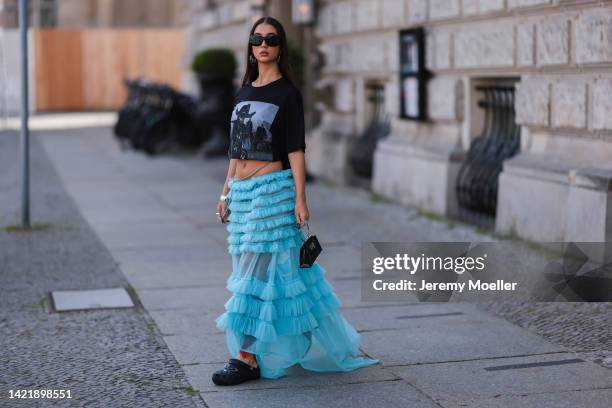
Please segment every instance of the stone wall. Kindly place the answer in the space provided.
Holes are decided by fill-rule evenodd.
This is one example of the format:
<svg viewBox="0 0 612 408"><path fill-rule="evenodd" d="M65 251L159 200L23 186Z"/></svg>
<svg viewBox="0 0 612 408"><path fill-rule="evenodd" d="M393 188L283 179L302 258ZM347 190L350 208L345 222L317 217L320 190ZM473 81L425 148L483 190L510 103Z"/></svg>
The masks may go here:
<svg viewBox="0 0 612 408"><path fill-rule="evenodd" d="M188 29L188 50L185 56L183 64L187 68L194 55L201 50L214 47L225 47L234 50L238 65L237 70L236 84L240 83L246 68L246 55L248 40L248 34L255 19L260 17L262 12L254 7L255 0L226 0L209 3L199 0L191 0L190 22ZM291 39L297 39L297 29L291 22L291 3L283 0L268 0L266 4L265 14L275 17L282 23L287 35ZM185 87L196 93L197 86L193 77L189 74L185 80Z"/></svg>
<svg viewBox="0 0 612 408"><path fill-rule="evenodd" d="M59 0L57 8L57 18L58 26L63 27L86 27L91 26L95 19L96 5L94 0Z"/></svg>
<svg viewBox="0 0 612 408"><path fill-rule="evenodd" d="M380 144L375 154L375 172L371 186L376 192L452 216L456 208L453 187L456 162L481 130L482 116L475 104L474 85L497 77L517 80L515 106L518 122L522 127L520 156L528 156L533 160L512 162L515 169L528 166L530 170L521 177L503 168L498 204L497 231L540 239L572 239L576 237L602 239L607 233L600 228L593 235L571 232L571 216L564 210L561 219L546 217L546 207L552 202L565 206L569 201L567 190L574 187L572 174L588 165L598 174L598 198L574 203L574 207L599 208L599 225L611 225L607 209L611 190L602 187L612 164L612 1L560 0L330 0L321 2L316 31L321 41L320 50L325 56L324 76L321 80L335 95L330 105L323 107L324 123L313 135L318 152L338 143L337 133L344 133L348 138L357 136L366 124L362 114L364 101L359 98L365 81L373 79L384 82L387 96L386 108L393 118L393 134ZM428 123L419 123L399 119L398 74L398 30L423 25L426 31L426 66L435 76L428 82ZM341 180L337 167L325 166L326 161L313 158L313 172L329 178ZM517 189L506 189L510 174L514 174L514 181L523 187L517 199ZM420 171L424 174L410 176L419 182L406 183L406 171ZM524 199L530 199L537 210L520 207ZM535 179L551 188L530 185ZM427 188L428 184L444 184L446 188ZM550 177L552 166L559 177Z"/></svg>
<svg viewBox="0 0 612 408"><path fill-rule="evenodd" d="M215 7L208 7L200 1L192 1L191 20L188 29L188 45L183 64L187 69L195 53L208 48L226 47L233 50L238 64L237 72L244 73L246 68L245 63L245 35L250 27L251 6L249 0L229 0L220 3ZM185 78L184 87L193 93L197 93L198 87L195 79L190 72ZM242 78L235 78L237 83Z"/></svg>
<svg viewBox="0 0 612 408"><path fill-rule="evenodd" d="M544 110L552 109L551 121L544 123L548 114L540 110L523 109L537 122L529 122L526 116L520 115L525 124L595 130L612 130L600 113L606 110L605 103L609 103L604 96L608 81L600 79L612 63L612 4L605 8L596 2L578 7L569 7L576 2L562 1L563 6L552 0L462 0L340 0L327 1L321 7L316 33L322 40L321 49L326 57L325 74L355 77L366 75L383 77L388 81L395 81L398 65L398 30L424 24L427 30L427 67L439 77L445 77L448 86L448 76L525 76L530 78L530 86L521 88L529 94L519 97L522 101L531 98L533 92L543 99L542 88L551 85L549 100L558 96L572 99L555 106L548 103ZM450 103L430 103L430 116L434 119L456 118ZM586 101L593 97L604 105L587 113ZM432 81L430 96L442 90L443 81ZM398 112L398 101L396 97L389 107L393 113ZM338 85L340 93L346 93L347 85ZM342 107L348 105L340 95L337 99ZM572 103L575 95L582 103ZM568 108L573 116L567 118Z"/></svg>

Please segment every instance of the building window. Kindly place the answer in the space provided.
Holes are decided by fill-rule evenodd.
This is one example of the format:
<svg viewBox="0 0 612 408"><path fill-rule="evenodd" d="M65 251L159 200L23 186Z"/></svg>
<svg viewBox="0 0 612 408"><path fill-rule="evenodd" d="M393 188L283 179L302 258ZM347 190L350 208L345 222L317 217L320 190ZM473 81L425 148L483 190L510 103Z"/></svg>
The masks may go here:
<svg viewBox="0 0 612 408"><path fill-rule="evenodd" d="M400 88L400 117L406 119L419 120L421 121L426 119L426 82L428 78L428 74L425 67L425 58L424 33L422 28L403 30L399 32L400 50L399 84Z"/></svg>
<svg viewBox="0 0 612 408"><path fill-rule="evenodd" d="M41 27L56 27L58 18L58 0L39 0L38 2L40 16L39 25Z"/></svg>

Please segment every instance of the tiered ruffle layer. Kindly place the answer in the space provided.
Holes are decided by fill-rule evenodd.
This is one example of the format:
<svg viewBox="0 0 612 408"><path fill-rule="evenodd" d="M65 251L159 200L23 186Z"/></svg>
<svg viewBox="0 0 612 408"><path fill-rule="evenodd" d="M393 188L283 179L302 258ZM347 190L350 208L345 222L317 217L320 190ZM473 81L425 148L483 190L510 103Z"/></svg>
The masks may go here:
<svg viewBox="0 0 612 408"><path fill-rule="evenodd" d="M294 215L295 195L294 183L290 169L286 169L268 173L245 180L231 179L228 185L230 189L228 194L230 214L227 230L230 234L228 238L229 246L228 250L230 254L239 254L243 252L279 252L295 246L300 246L303 240L301 232L296 226L296 220Z"/></svg>
<svg viewBox="0 0 612 408"><path fill-rule="evenodd" d="M379 361L358 356L360 336L338 311L341 303L332 286L325 278L326 270L316 261L311 268L299 268L299 250L304 238L294 219L295 191L291 170L285 169L244 180L231 179L228 196L231 213L228 227L228 251L232 257L232 272L227 281L227 287L233 294L225 304L225 312L216 319L217 327L226 331L228 350L235 357L241 349L256 354L263 378L278 378L284 375L287 368L298 363L303 367L315 371L347 371L377 363Z"/></svg>

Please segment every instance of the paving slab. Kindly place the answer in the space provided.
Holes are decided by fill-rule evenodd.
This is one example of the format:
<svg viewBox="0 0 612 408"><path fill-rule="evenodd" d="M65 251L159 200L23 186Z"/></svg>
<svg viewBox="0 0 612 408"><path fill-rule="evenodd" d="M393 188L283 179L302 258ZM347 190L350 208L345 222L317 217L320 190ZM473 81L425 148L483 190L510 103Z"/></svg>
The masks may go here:
<svg viewBox="0 0 612 408"><path fill-rule="evenodd" d="M197 173L193 167L189 165L188 161L179 158L163 157L158 157L141 163L135 162L132 163L130 159L126 157L117 157L116 163L119 168L133 180L144 185L155 184L167 184L184 182L185 180L196 179L206 179L205 175L200 175L200 168Z"/></svg>
<svg viewBox="0 0 612 408"><path fill-rule="evenodd" d="M188 335L196 337L211 334L221 334L220 330L216 328L214 319L224 311L223 307L214 309L204 309L200 308L188 309L154 310L149 311L160 331L165 335Z"/></svg>
<svg viewBox="0 0 612 408"><path fill-rule="evenodd" d="M92 183L88 180L72 180L64 182L64 186L68 188L77 195L72 199L77 200L87 200L92 194L97 195L106 195L141 194L146 194L146 192L141 191L141 186L123 175L122 179L116 179L112 178L107 181L103 181L96 183Z"/></svg>
<svg viewBox="0 0 612 408"><path fill-rule="evenodd" d="M42 141L45 145L46 150L50 151L54 157L54 161L61 160L61 164L57 166L58 172L69 189L72 182L77 181L102 182L120 182L125 180L125 175L121 174L119 167L113 162L99 159L92 164L92 157L89 155L85 155L78 149L71 152L60 149L54 152L58 146L52 147L52 141ZM83 157L73 158L68 158L69 155L80 155Z"/></svg>
<svg viewBox="0 0 612 408"><path fill-rule="evenodd" d="M164 340L180 365L188 364L203 363L225 363L229 358L229 353L227 349L225 335L222 333L218 334L200 336L186 335L164 336Z"/></svg>
<svg viewBox="0 0 612 408"><path fill-rule="evenodd" d="M82 208L81 213L95 228L109 224L113 224L129 222L142 222L155 223L175 220L180 218L180 214L173 213L167 209L159 208L155 208L151 205L146 208L124 206L126 207L113 208L109 207L96 209L90 208Z"/></svg>
<svg viewBox="0 0 612 408"><path fill-rule="evenodd" d="M231 293L227 289L219 287L196 287L194 288L149 289L142 289L137 291L139 297L144 307L148 310L183 309L191 308L198 309L222 310L225 302L231 297Z"/></svg>
<svg viewBox="0 0 612 408"><path fill-rule="evenodd" d="M124 272L133 287L139 290L164 289L191 288L198 287L212 287L225 288L225 281L220 279L213 280L200 270L183 270L179 267L174 270L163 273L152 274L148 276L140 275L134 275Z"/></svg>
<svg viewBox="0 0 612 408"><path fill-rule="evenodd" d="M69 183L68 187L75 197L80 209L81 208L99 209L110 206L115 206L119 207L128 206L136 208L141 205L144 209L148 206L152 206L163 209L167 211L169 209L155 201L151 193L134 183L98 183L95 189L91 188L91 183L77 182L79 183Z"/></svg>
<svg viewBox="0 0 612 408"><path fill-rule="evenodd" d="M134 303L125 288L109 288L105 289L77 290L68 290L52 291L51 294L56 311L64 311L111 308L127 308L134 307Z"/></svg>
<svg viewBox="0 0 612 408"><path fill-rule="evenodd" d="M119 263L126 262L158 262L163 265L169 263L187 261L192 262L211 262L226 261L230 259L227 251L221 250L215 246L206 246L199 242L189 244L173 246L152 247L154 248L142 247L116 248L111 251L113 256Z"/></svg>
<svg viewBox="0 0 612 408"><path fill-rule="evenodd" d="M94 183L97 184L108 184L108 186L100 186L99 190L93 191L88 187L83 187L83 185L92 183L84 183L80 182L75 186L71 183L67 184L67 188L75 198L75 201L81 210L86 211L93 215L99 212L103 215L110 216L108 215L117 214L115 221L120 222L125 219L129 222L130 218L137 219L143 217L140 213L145 213L150 219L154 216L161 218L177 218L180 216L173 209L165 205L155 198L153 195L134 183L130 183L130 185L122 185L118 183ZM114 219L109 217L111 222Z"/></svg>
<svg viewBox="0 0 612 408"><path fill-rule="evenodd" d="M334 408L402 407L419 408L439 408L440 406L433 402L425 395L408 383L401 381L382 381L370 383L359 383L342 385L295 387L288 389L272 389L248 390L233 392L205 392L201 394L207 405L211 408L221 407L270 408L284 408L289 407L312 408L329 407L333 403Z"/></svg>
<svg viewBox="0 0 612 408"><path fill-rule="evenodd" d="M147 261L133 262L121 262L121 269L134 287L138 289L171 288L202 286L225 286L226 281L231 271L231 260L228 259L215 262L191 261L178 261L171 264Z"/></svg>
<svg viewBox="0 0 612 408"><path fill-rule="evenodd" d="M446 303L417 302L399 306L395 305L364 308L349 308L344 311L346 317L355 322L354 326L357 330L364 331L418 328L421 320L437 325L448 325L452 326L463 323L481 322L483 324L490 322L496 324L499 319L478 311L473 305L466 303Z"/></svg>
<svg viewBox="0 0 612 408"><path fill-rule="evenodd" d="M298 365L294 365L287 370L287 376L277 379L261 379L260 381L246 382L230 388L226 387L216 386L211 379L213 372L221 368L220 364L198 364L183 367L188 379L194 388L202 392L216 391L223 392L277 388L282 389L293 389L297 387L317 387L356 383L370 383L375 382L396 380L400 378L389 370L385 369L380 365L375 365L348 372L338 372L320 373L307 370Z"/></svg>
<svg viewBox="0 0 612 408"><path fill-rule="evenodd" d="M147 184L147 190L151 191L161 202L173 208L193 208L214 209L218 203L218 199L223 187L223 183L214 183L204 179L200 182L191 181L182 183L162 184ZM213 190L218 191L217 195L212 193Z"/></svg>
<svg viewBox="0 0 612 408"><path fill-rule="evenodd" d="M444 405L445 408L507 408L526 407L549 408L609 408L612 397L612 389L596 389L592 390L574 391L534 394L528 395L503 396L473 401L459 405L453 404Z"/></svg>
<svg viewBox="0 0 612 408"><path fill-rule="evenodd" d="M612 376L607 369L587 361L575 361L580 360L573 352L548 354L496 359L485 359L461 362L390 367L388 369L415 386L443 405L450 403L458 406L476 399L547 393L555 393L596 388L612 388Z"/></svg>
<svg viewBox="0 0 612 408"><path fill-rule="evenodd" d="M98 235L108 248L112 249L121 248L171 247L192 244L198 244L204 247L217 247L221 249L219 245L207 235L198 230L188 223L180 221L161 221L159 222L127 222L107 224L107 223L96 226L96 231Z"/></svg>
<svg viewBox="0 0 612 408"><path fill-rule="evenodd" d="M226 273L228 270L228 265L231 266L231 258L229 254L221 254L217 257L213 257L213 252L204 250L200 247L191 248L181 247L172 248L164 254L155 254L154 250L150 251L144 250L127 250L129 251L118 250L112 251L121 257L120 264L135 274L148 274L166 270L170 267L177 266L187 268L198 268L207 272L214 274L217 269L221 269ZM210 256L202 256L202 252ZM173 254L173 250L177 250Z"/></svg>
<svg viewBox="0 0 612 408"><path fill-rule="evenodd" d="M553 344L532 333L526 331L503 320L482 322L477 320L455 323L440 324L433 319L429 321L422 319L414 319L414 325L411 329L381 330L361 333L362 339L362 349L368 354L380 359L386 366L457 361L487 358L549 353L568 351L564 348Z"/></svg>

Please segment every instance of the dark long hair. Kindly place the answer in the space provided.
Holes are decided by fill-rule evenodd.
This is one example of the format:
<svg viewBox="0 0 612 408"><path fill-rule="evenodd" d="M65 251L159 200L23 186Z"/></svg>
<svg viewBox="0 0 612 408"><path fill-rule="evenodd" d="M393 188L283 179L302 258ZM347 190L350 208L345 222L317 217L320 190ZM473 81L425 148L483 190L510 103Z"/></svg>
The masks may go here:
<svg viewBox="0 0 612 408"><path fill-rule="evenodd" d="M288 79L292 82L294 81L293 72L289 62L289 54L285 30L280 22L272 16L265 16L255 21L251 29L249 35L252 35L255 31L256 27L261 24L269 24L275 27L277 34L280 38L280 59L278 62L279 71L281 72L282 76ZM246 68L247 66L242 82L242 86L253 81L259 76L258 68L258 63L256 59L254 63L250 63L250 57L255 58L252 52L252 47L249 43L247 38Z"/></svg>

